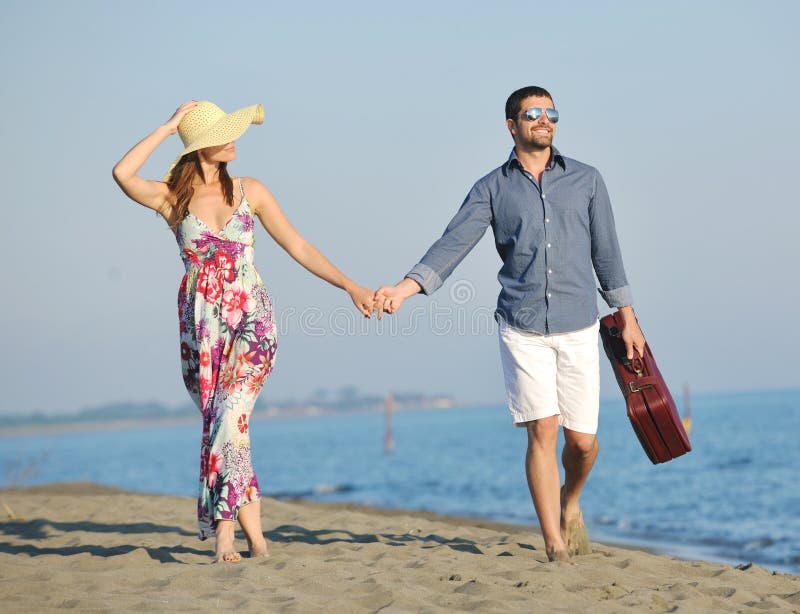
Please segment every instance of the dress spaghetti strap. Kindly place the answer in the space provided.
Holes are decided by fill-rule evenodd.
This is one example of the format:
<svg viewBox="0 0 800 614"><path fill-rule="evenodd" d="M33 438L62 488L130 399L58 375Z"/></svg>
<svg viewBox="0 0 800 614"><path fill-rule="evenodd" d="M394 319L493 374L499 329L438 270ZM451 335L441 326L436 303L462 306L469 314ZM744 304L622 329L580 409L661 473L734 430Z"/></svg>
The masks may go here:
<svg viewBox="0 0 800 614"><path fill-rule="evenodd" d="M237 177L238 185L239 183L240 193L243 200L245 197L245 195L243 187L241 180L241 177Z"/></svg>

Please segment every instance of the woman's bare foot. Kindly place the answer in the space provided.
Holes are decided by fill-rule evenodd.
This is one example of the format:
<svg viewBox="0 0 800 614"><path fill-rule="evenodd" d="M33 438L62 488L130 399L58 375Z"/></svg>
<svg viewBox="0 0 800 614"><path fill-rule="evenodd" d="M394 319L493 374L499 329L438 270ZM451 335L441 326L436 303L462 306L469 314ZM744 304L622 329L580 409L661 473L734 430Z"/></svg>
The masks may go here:
<svg viewBox="0 0 800 614"><path fill-rule="evenodd" d="M238 520L246 537L249 548L249 554L250 558L265 557L269 556L266 542L263 535L261 521L261 514L260 501L256 500L241 507L238 516Z"/></svg>
<svg viewBox="0 0 800 614"><path fill-rule="evenodd" d="M248 538L249 552L249 558L267 558L270 556L268 550L266 540L262 538L260 541L260 543L252 541Z"/></svg>
<svg viewBox="0 0 800 614"><path fill-rule="evenodd" d="M221 520L217 522L216 532L215 563L236 563L241 561L241 555L234 549L234 522Z"/></svg>

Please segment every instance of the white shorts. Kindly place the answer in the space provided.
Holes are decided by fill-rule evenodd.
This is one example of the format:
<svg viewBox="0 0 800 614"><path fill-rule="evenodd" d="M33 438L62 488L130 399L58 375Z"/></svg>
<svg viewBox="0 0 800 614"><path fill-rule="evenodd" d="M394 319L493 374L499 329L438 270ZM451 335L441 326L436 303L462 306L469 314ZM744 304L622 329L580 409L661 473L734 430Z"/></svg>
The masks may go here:
<svg viewBox="0 0 800 614"><path fill-rule="evenodd" d="M559 416L559 424L568 429L583 433L596 434L599 414L599 361L598 338L599 322L585 329L568 333L545 335L513 328L500 320L499 343L509 408L515 426L524 426L528 422L555 415Z"/></svg>

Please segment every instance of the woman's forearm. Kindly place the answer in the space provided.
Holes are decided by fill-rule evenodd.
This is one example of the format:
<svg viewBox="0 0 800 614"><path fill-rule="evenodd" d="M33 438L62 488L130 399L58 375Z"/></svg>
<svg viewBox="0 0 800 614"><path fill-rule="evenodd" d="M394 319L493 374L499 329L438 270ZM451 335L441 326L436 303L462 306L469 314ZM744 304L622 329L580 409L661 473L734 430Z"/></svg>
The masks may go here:
<svg viewBox="0 0 800 614"><path fill-rule="evenodd" d="M150 156L161 143L169 136L173 133L166 125L162 125L131 148L115 166L113 170L114 178L121 184L135 176Z"/></svg>
<svg viewBox="0 0 800 614"><path fill-rule="evenodd" d="M153 195L149 193L158 187L152 181L149 190L140 181L135 179L139 170L157 147L169 136L176 133L183 117L198 105L197 101L192 100L184 103L175 111L170 119L130 149L115 166L113 170L113 175L118 184L135 200L143 204ZM132 195L131 190L137 193Z"/></svg>
<svg viewBox="0 0 800 614"><path fill-rule="evenodd" d="M315 247L307 241L303 241L299 246L289 252L290 256L293 258L307 270L318 277L338 288L342 289L351 294L357 285L343 273L334 265Z"/></svg>

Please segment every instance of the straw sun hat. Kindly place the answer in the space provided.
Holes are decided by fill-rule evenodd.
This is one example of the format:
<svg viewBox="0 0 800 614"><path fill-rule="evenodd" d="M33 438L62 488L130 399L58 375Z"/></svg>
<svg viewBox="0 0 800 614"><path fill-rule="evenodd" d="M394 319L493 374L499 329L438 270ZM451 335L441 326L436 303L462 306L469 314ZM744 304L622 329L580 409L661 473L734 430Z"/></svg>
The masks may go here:
<svg viewBox="0 0 800 614"><path fill-rule="evenodd" d="M261 104L252 105L227 114L214 103L207 101L200 101L197 106L185 115L179 124L178 131L185 148L172 164L164 178L165 183L169 181L172 171L183 156L189 153L208 147L223 145L236 140L244 133L251 124L262 124L264 119L264 110Z"/></svg>

